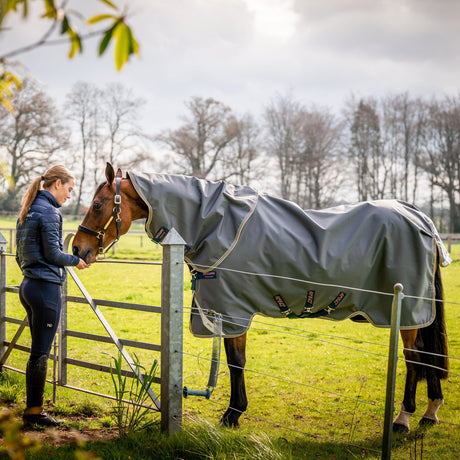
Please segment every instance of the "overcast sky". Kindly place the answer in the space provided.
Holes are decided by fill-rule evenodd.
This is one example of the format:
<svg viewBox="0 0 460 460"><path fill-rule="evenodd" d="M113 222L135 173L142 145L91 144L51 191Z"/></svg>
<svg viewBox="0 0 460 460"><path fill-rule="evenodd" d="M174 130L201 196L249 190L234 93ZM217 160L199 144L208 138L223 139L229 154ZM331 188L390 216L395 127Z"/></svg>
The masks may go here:
<svg viewBox="0 0 460 460"><path fill-rule="evenodd" d="M257 116L276 94L290 94L298 100L307 104L312 103L338 110L352 93L359 96L378 95L407 91L411 94L428 97L445 94L457 94L460 81L460 1L454 0L131 0L116 0L119 5L128 4L132 16L129 21L141 46L141 57L132 59L120 74L115 71L112 49L104 58L96 58L96 40L86 41L84 54L72 60L66 58L68 45L42 48L16 57L26 65L30 73L44 84L47 92L60 103L76 81L83 80L100 85L115 81L122 82L147 101L142 125L152 134L164 129L177 127L184 112L184 102L193 96L213 97L227 104L238 113L249 112ZM12 28L0 35L0 54L37 39L44 29L44 21L31 18L27 22L8 20L5 25ZM98 13L108 10L103 3L89 0L72 0L70 4L87 14L88 6Z"/></svg>

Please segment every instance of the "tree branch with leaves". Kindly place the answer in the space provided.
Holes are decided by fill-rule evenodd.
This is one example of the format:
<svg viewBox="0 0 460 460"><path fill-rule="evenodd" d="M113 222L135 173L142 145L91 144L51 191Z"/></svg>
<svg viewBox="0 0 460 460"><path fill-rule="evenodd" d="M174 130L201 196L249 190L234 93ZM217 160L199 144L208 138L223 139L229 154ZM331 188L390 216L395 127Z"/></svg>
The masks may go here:
<svg viewBox="0 0 460 460"><path fill-rule="evenodd" d="M75 17L85 17L80 12L69 7L70 0L63 0L59 2L52 0L42 0L42 8L40 19L44 21L52 21L46 32L36 41L23 47L15 49L0 55L0 103L13 114L14 108L11 102L15 92L21 89L21 78L16 71L17 63L12 62L11 58L43 46L61 43L63 40L69 42L70 46L68 56L70 60L83 51L83 40L96 35L101 37L98 49L99 57L105 53L110 43L114 43L114 58L116 70L120 71L132 55L139 55L139 45L130 27L127 23L127 8L121 9L113 2L109 0L95 0L110 8L110 12L97 14L86 19L86 25L91 26L102 23L109 24L101 30L94 31L84 35L79 33L74 23ZM24 19L30 16L30 0L0 0L0 34L4 34L6 30L4 24L6 18L14 14L21 14ZM51 40L53 33L59 29L63 38Z"/></svg>

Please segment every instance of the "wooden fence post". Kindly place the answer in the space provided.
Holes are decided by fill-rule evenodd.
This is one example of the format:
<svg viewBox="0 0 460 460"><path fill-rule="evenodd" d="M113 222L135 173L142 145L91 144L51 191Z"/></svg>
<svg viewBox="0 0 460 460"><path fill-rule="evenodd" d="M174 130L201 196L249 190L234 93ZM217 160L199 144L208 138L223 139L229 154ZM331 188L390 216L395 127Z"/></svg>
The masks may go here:
<svg viewBox="0 0 460 460"><path fill-rule="evenodd" d="M173 227L162 242L163 254L161 300L161 398L161 429L169 434L180 431L182 427L182 403L183 381L182 377L183 367L183 327L184 249L185 242Z"/></svg>
<svg viewBox="0 0 460 460"><path fill-rule="evenodd" d="M389 460L391 457L392 428L394 408L394 402L396 375L396 369L398 357L398 342L400 326L401 306L401 301L403 297L403 286L397 282L394 287L394 294L392 306L390 340L388 364L385 409L384 430L383 437L382 460Z"/></svg>
<svg viewBox="0 0 460 460"><path fill-rule="evenodd" d="M0 357L4 356L5 350L4 342L6 341L6 322L3 320L6 316L6 265L7 241L0 231ZM0 367L0 371L2 370Z"/></svg>

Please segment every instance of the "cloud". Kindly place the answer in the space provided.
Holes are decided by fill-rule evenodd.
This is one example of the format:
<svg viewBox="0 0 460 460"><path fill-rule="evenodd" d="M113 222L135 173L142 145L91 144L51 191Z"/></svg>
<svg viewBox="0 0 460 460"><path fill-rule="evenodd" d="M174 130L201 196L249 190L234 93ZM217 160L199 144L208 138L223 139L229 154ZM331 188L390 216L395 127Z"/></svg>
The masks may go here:
<svg viewBox="0 0 460 460"><path fill-rule="evenodd" d="M329 0L325 2L297 1L296 5L298 14L302 19L304 28L309 30L309 41L312 46L317 46L350 56L357 56L370 61L385 59L403 62L418 62L427 60L446 63L460 52L460 43L457 38L458 34L458 18L460 14L460 3L447 0L378 0L374 1L354 0Z"/></svg>
<svg viewBox="0 0 460 460"><path fill-rule="evenodd" d="M460 2L445 0L176 0L161 1L129 0L130 22L141 44L141 59L133 58L120 74L114 70L112 49L102 58L96 57L96 40L85 42L85 54L71 61L66 58L68 45L57 47L45 47L19 57L36 77L45 83L50 94L62 101L75 81L84 80L102 86L109 82L120 82L132 88L136 95L143 97L149 102L143 124L151 132L177 127L184 109L184 102L193 96L214 97L241 113L247 111L257 115L276 93L289 92L303 102L339 108L351 92L364 95L406 91L429 96L443 92L458 93L460 42L457 38L457 23L460 16ZM16 20L13 32L0 36L0 47L4 49L25 42L42 33L41 22L36 19L24 25ZM96 3L99 12L103 3L85 0L70 2L82 10Z"/></svg>
<svg viewBox="0 0 460 460"><path fill-rule="evenodd" d="M297 13L293 9L294 4L293 0L246 0L247 8L253 15L253 24L255 33L264 37L271 39L279 40L284 42L292 37L295 33L298 20Z"/></svg>

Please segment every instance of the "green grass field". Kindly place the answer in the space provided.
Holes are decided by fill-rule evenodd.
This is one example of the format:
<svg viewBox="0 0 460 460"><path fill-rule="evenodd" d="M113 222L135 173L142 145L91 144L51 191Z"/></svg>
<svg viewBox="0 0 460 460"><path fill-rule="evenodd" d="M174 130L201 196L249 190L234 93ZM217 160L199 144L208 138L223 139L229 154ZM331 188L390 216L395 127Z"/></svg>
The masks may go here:
<svg viewBox="0 0 460 460"><path fill-rule="evenodd" d="M320 320L284 320L256 317L248 337L246 383L249 402L248 410L241 418L241 427L238 431L216 429L220 417L228 405L230 393L228 370L225 364L221 364L218 385L210 400L190 397L184 400L184 435L186 440L182 440L186 452L199 444L193 430L197 429L201 440L207 439L209 456L184 456L184 458L260 458L274 458L279 454L281 458L380 458L383 424L389 331L349 321L335 322ZM445 402L438 414L443 423L425 431L416 430L417 424L425 409L427 399L425 382L419 384L416 414L411 418L412 433L393 437L393 458L460 459L460 245L454 245L452 251L454 262L442 271L446 298L446 313L451 359L451 376L443 385ZM160 305L160 266L96 263L89 269L78 273L92 297L153 305ZM191 296L189 275L184 273L184 385L194 389L205 389L209 370L212 340L193 338L188 329ZM102 311L120 338L156 343L160 341L160 320L159 315L102 307ZM161 248L150 242L146 236L128 234L118 243L114 260L161 260ZM69 357L107 365L116 354L116 347L69 337ZM67 384L101 393L114 394L110 376L70 365ZM69 304L69 329L106 335L90 307L82 304ZM109 412L110 401L58 387L57 402L61 406L89 402L98 404ZM400 350L395 401L398 408L403 395L405 368L403 357ZM23 319L24 313L16 294L7 294L7 315ZM21 277L13 257L8 257L7 284L20 284ZM7 364L24 370L28 355L15 349ZM137 354L144 367L149 367L152 361L160 358L158 354L139 350ZM31 344L27 329L18 342L25 345ZM7 323L7 339L14 335L17 326ZM241 440L247 440L249 452L238 451ZM76 286L69 279L69 294L78 295ZM0 228L15 226L13 221L0 221ZM77 224L66 222L66 229L76 228ZM221 445L223 451L211 446L212 442ZM48 384L47 393L50 398L53 390ZM224 350L221 359L225 363Z"/></svg>

